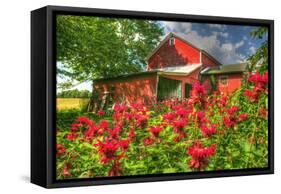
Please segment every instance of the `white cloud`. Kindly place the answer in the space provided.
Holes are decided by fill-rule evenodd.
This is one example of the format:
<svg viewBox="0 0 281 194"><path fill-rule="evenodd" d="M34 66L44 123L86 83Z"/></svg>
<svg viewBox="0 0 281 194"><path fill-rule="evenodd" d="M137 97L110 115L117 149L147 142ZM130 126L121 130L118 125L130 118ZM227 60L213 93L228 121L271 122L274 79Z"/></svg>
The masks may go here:
<svg viewBox="0 0 281 194"><path fill-rule="evenodd" d="M225 30L226 29L226 25L220 24L209 24L207 25L211 28L214 28L222 30Z"/></svg>
<svg viewBox="0 0 281 194"><path fill-rule="evenodd" d="M168 31L177 32L185 33L189 33L191 31L192 27L192 23L186 22L169 22L166 21L162 23L167 27Z"/></svg>
<svg viewBox="0 0 281 194"><path fill-rule="evenodd" d="M249 49L250 53L250 55L254 54L256 52L257 48L253 46L252 45Z"/></svg>
<svg viewBox="0 0 281 194"><path fill-rule="evenodd" d="M239 48L244 45L244 41L242 39L241 41L235 44L235 47L236 49Z"/></svg>
<svg viewBox="0 0 281 194"><path fill-rule="evenodd" d="M212 33L213 35L217 35L222 37L225 38L226 38L230 35L226 32L221 32L213 31Z"/></svg>
<svg viewBox="0 0 281 194"><path fill-rule="evenodd" d="M223 43L225 44L221 44L223 45L221 46L223 50L227 51L228 52L232 51L232 50L236 47L232 45L234 44L228 43Z"/></svg>
<svg viewBox="0 0 281 194"><path fill-rule="evenodd" d="M226 38L230 35L228 33L224 32L220 32L219 35L225 38Z"/></svg>

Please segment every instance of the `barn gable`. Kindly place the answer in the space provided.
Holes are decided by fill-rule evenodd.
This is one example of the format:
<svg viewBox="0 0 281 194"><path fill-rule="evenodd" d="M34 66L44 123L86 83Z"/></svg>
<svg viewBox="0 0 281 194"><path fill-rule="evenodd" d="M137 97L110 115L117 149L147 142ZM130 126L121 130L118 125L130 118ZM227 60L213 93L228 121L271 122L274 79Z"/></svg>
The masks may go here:
<svg viewBox="0 0 281 194"><path fill-rule="evenodd" d="M169 33L166 37L151 53L148 57L148 65L147 70L158 69L169 67L181 66L193 64L200 64L201 62L200 53L200 49L185 41L181 38L173 33Z"/></svg>
<svg viewBox="0 0 281 194"><path fill-rule="evenodd" d="M195 46L191 43L179 35L175 33L169 33L152 52L148 55L147 60L148 58L148 63L147 70L158 69L169 67L182 66L194 64L202 64L204 67L221 65L222 64L218 61L208 53L202 49Z"/></svg>

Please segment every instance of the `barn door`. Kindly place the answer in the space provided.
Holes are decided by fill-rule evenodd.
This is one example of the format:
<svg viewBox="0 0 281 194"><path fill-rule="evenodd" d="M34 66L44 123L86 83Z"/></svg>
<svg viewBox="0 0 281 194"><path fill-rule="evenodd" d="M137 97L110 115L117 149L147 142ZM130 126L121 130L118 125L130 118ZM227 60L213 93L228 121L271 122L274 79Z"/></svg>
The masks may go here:
<svg viewBox="0 0 281 194"><path fill-rule="evenodd" d="M157 100L163 100L163 99L172 97L181 98L182 96L182 90L181 81L170 79L162 77L159 77L158 85L157 96Z"/></svg>

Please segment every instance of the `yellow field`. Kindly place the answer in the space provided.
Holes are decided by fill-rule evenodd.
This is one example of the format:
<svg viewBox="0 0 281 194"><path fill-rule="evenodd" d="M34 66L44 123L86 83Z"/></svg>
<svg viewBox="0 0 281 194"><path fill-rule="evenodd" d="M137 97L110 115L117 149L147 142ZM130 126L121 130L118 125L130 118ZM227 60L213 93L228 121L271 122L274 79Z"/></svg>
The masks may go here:
<svg viewBox="0 0 281 194"><path fill-rule="evenodd" d="M89 99L85 98L57 98L57 108L58 110L75 109L79 109L89 101Z"/></svg>

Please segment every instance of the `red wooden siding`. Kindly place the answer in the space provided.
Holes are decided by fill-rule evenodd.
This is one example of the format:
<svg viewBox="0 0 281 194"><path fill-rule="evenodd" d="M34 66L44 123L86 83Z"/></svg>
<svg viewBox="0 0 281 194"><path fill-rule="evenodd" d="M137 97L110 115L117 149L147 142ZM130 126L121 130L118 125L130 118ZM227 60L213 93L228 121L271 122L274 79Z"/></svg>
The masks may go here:
<svg viewBox="0 0 281 194"><path fill-rule="evenodd" d="M110 87L114 87L115 88L113 92L114 100L117 104L117 102L121 103L122 102L130 104L135 103L142 103L146 104L148 103L155 102L156 96L156 91L157 75L155 74L151 74L147 75L137 76L132 76L125 79L116 79L110 80L100 81L95 84L94 89L97 90L102 93L101 98L102 98L105 92L108 92Z"/></svg>
<svg viewBox="0 0 281 194"><path fill-rule="evenodd" d="M204 86L206 90L207 92L208 90L208 92L212 90L212 85L210 80L209 77L203 77L202 79L202 83Z"/></svg>
<svg viewBox="0 0 281 194"><path fill-rule="evenodd" d="M238 74L229 74L221 75L217 75L217 85L218 91L225 93L229 93L228 94L240 88L242 83L243 75L242 73ZM222 76L226 76L227 78L227 85L223 85L221 82L220 77Z"/></svg>
<svg viewBox="0 0 281 194"><path fill-rule="evenodd" d="M202 53L201 57L202 59L202 66L203 68L207 67L211 67L220 65L216 60L212 59L213 58L209 56L203 52Z"/></svg>
<svg viewBox="0 0 281 194"><path fill-rule="evenodd" d="M243 74L244 73L239 73L235 74L225 74L215 75L217 88L217 91L221 92L225 94L228 94L240 88L242 84ZM210 80L210 76L204 76L202 81L207 91L211 91L212 89L211 81ZM227 83L225 86L222 82L220 78L222 77L220 76L227 77Z"/></svg>
<svg viewBox="0 0 281 194"><path fill-rule="evenodd" d="M148 61L148 66L147 70L163 68L163 67L180 66L188 64L199 64L200 62L200 51L197 49L191 46L177 37L175 37L175 46L169 45L169 40L165 42L157 52L152 55Z"/></svg>

